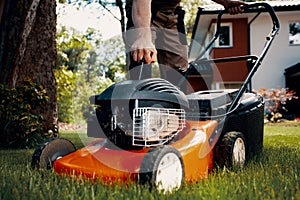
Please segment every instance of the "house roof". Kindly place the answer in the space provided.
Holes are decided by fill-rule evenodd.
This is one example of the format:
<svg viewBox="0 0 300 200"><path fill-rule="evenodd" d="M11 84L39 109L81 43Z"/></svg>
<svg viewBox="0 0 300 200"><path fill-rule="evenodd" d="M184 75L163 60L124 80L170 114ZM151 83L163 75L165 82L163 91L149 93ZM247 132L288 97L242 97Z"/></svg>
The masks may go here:
<svg viewBox="0 0 300 200"><path fill-rule="evenodd" d="M298 0L290 0L288 1L257 1L260 2L265 2L269 4L273 7L275 11L295 11L300 10L300 1ZM218 13L219 11L224 9L225 8L221 5L216 3L211 3L203 6L201 6L202 12L201 14L209 14Z"/></svg>

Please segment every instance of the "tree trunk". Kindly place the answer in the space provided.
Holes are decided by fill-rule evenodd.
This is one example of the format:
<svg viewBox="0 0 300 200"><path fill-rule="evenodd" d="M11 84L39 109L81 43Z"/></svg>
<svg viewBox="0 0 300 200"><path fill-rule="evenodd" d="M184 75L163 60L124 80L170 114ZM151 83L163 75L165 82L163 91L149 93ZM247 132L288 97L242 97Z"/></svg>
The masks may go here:
<svg viewBox="0 0 300 200"><path fill-rule="evenodd" d="M0 0L0 25L1 23L2 15L5 1L4 0Z"/></svg>
<svg viewBox="0 0 300 200"><path fill-rule="evenodd" d="M116 4L119 9L121 17L120 21L121 27L122 34L124 32L125 32L126 29L125 24L125 15L124 11L123 4L122 0L116 0Z"/></svg>
<svg viewBox="0 0 300 200"><path fill-rule="evenodd" d="M57 128L57 116L56 93L56 84L54 74L54 70L56 63L56 58L57 54L56 49L56 0L3 0L4 4L1 23L0 26L0 83L13 87L22 84L23 80L29 78L35 82L41 83L45 88L49 97L49 101L42 109L35 111L37 113L43 116L45 119L43 126L45 131L51 130L55 131Z"/></svg>

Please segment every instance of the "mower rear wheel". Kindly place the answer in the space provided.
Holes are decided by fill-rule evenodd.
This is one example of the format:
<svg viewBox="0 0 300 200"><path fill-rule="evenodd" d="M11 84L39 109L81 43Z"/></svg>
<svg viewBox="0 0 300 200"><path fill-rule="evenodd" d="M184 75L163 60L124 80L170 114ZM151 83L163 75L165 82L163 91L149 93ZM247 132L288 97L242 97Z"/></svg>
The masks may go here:
<svg viewBox="0 0 300 200"><path fill-rule="evenodd" d="M52 138L46 140L42 143L38 145L33 154L31 164L32 168L39 169L51 169L53 162L58 159L70 153L75 152L76 148L72 142L66 139L60 138Z"/></svg>
<svg viewBox="0 0 300 200"><path fill-rule="evenodd" d="M145 156L142 162L140 169L139 180L140 184L144 184L149 183L151 187L154 186L160 191L165 193L169 193L180 188L184 178L184 167L182 158L180 154L174 147L168 145L150 149L148 153Z"/></svg>
<svg viewBox="0 0 300 200"><path fill-rule="evenodd" d="M231 168L240 168L244 166L246 161L246 145L244 137L242 133L238 132L228 132L222 137L221 141L217 144L215 154L216 158L215 160L218 165L222 167L225 166Z"/></svg>

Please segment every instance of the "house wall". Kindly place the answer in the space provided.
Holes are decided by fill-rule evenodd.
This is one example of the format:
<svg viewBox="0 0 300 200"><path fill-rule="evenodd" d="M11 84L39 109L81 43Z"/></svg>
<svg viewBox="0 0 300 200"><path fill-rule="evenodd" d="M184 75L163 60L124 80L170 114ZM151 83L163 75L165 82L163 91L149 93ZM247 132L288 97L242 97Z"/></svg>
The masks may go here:
<svg viewBox="0 0 300 200"><path fill-rule="evenodd" d="M268 88L285 87L285 81L284 70L289 67L299 62L300 62L300 45L296 46L289 46L289 22L296 21L300 21L300 11L290 11L288 12L278 12L276 13L279 19L281 27L279 33L275 39L268 52L260 67L255 75L254 75L252 83L254 89L258 89L262 87ZM250 32L250 42L251 54L260 55L263 48L265 39L268 35L271 29L271 23L267 14L263 14L253 22Z"/></svg>
<svg viewBox="0 0 300 200"><path fill-rule="evenodd" d="M233 29L232 43L232 47L214 48L212 51L212 58L221 58L235 56L239 56L248 55L248 35L247 18L239 18L237 19L224 19L221 21L225 23L231 21ZM243 82L248 74L248 70L246 65L246 61L241 61L239 62L232 62L220 63L216 64L218 71L222 76L221 81L219 75L214 74L214 82ZM215 23L214 19L211 23Z"/></svg>

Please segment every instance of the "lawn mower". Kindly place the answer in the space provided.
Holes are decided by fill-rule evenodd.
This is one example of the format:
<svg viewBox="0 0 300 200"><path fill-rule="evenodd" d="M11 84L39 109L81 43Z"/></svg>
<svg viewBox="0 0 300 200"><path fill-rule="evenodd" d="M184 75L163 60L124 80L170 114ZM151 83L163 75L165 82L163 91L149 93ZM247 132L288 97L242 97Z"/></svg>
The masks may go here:
<svg viewBox="0 0 300 200"><path fill-rule="evenodd" d="M224 166L229 168L242 167L249 158L260 153L263 147L264 102L262 97L251 91L250 86L252 77L259 67L279 29L279 22L273 9L268 3L254 3L244 7L245 12L262 11L269 13L273 23L272 29L260 56L250 55L206 60L202 58L203 54L189 64L188 72L210 63L229 62L239 60L248 60L251 66L247 77L240 89L208 90L194 92L186 94L166 80L158 78L151 78L140 80L127 80L116 83L109 87L101 93L90 97L91 104L95 105L95 110L88 121L87 136L95 138L92 142L81 149L77 150L70 140L59 138L48 139L37 147L32 157L32 166L36 168L52 168L59 174L81 175L87 178L111 183L117 181L125 182L132 181L142 184L148 183L159 190L169 192L179 188L183 181L194 182L206 178L215 166ZM204 51L208 50L219 36L222 16L227 11L222 11L218 14L216 33Z"/></svg>

